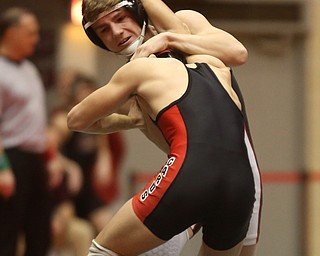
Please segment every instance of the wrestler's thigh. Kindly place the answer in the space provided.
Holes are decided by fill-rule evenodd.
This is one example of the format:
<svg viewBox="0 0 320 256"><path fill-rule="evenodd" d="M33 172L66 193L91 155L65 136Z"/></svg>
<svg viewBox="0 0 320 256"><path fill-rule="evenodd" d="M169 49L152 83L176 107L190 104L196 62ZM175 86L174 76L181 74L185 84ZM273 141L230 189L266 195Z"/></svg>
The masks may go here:
<svg viewBox="0 0 320 256"><path fill-rule="evenodd" d="M144 252L149 250L165 242L154 235L139 219L135 214L132 208L132 204L131 199L126 203L124 204L103 229L97 237L96 240L100 245L121 255L137 255Z"/></svg>

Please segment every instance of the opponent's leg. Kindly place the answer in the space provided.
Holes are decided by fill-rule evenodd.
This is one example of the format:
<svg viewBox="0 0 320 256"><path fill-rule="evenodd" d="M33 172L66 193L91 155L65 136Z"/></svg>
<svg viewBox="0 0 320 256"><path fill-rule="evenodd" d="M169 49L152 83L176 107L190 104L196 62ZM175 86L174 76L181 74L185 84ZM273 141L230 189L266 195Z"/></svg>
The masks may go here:
<svg viewBox="0 0 320 256"><path fill-rule="evenodd" d="M201 224L194 224L186 230L175 236L163 244L141 255L142 256L153 256L162 255L179 256L188 240L189 240L200 230L201 226Z"/></svg>
<svg viewBox="0 0 320 256"><path fill-rule="evenodd" d="M121 255L137 255L147 251L160 245L166 242L156 237L138 218L134 212L132 206L131 200L130 199L115 215L108 223L96 238L97 243L113 253L117 253ZM104 253L99 255L105 255Z"/></svg>
<svg viewBox="0 0 320 256"><path fill-rule="evenodd" d="M203 242L199 251L198 256L240 256L240 253L243 246L243 242L241 242L232 248L227 250L221 251L216 250L212 249L209 247Z"/></svg>
<svg viewBox="0 0 320 256"><path fill-rule="evenodd" d="M184 246L189 239L193 236L193 232L191 228L188 228L188 229L175 236L171 239L163 244L151 250L140 255L141 256L157 256L162 255L179 256ZM93 240L89 250L89 256L102 255L107 255L115 256L119 255L105 248L100 245L94 240Z"/></svg>
<svg viewBox="0 0 320 256"><path fill-rule="evenodd" d="M256 245L244 246L243 247L241 251L240 256L254 256L256 252L256 249L257 245L255 244Z"/></svg>
<svg viewBox="0 0 320 256"><path fill-rule="evenodd" d="M153 256L162 255L179 256L182 250L186 243L189 239L189 231L188 229L175 236L163 244L149 251L142 254L141 256Z"/></svg>
<svg viewBox="0 0 320 256"><path fill-rule="evenodd" d="M116 253L109 250L105 248L99 244L94 240L92 240L92 243L89 249L89 253L88 256L117 256L120 255Z"/></svg>

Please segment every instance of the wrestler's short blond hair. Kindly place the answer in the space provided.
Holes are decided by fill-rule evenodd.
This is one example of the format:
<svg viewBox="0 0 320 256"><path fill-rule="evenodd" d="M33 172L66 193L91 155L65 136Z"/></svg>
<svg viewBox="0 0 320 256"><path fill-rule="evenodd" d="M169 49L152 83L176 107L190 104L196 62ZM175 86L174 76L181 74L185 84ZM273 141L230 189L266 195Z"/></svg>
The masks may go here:
<svg viewBox="0 0 320 256"><path fill-rule="evenodd" d="M82 14L84 18L87 22L91 22L97 19L98 15L104 11L105 11L122 1L123 0L83 0L82 7Z"/></svg>

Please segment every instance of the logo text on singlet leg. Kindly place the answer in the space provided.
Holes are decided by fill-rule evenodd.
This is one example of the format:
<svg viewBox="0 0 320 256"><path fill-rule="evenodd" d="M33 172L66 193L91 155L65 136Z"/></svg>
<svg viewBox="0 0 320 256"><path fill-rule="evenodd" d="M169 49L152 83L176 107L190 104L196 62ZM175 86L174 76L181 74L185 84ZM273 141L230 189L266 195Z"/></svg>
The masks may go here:
<svg viewBox="0 0 320 256"><path fill-rule="evenodd" d="M176 158L174 157L170 157L167 161L167 163L163 166L161 170L149 187L149 188L144 191L143 192L140 196L140 201L145 201L149 195L153 193L160 184L164 177L166 177L167 173L169 170L170 166L172 166Z"/></svg>

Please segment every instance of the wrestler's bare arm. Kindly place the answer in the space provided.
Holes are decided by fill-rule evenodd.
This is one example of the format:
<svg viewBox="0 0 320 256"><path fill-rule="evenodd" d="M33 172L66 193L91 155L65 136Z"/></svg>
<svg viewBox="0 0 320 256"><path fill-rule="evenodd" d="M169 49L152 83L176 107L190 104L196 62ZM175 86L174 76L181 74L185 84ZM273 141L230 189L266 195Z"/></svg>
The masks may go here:
<svg viewBox="0 0 320 256"><path fill-rule="evenodd" d="M121 119L127 125L130 123L125 115L115 113L120 106L127 102L134 90L130 86L134 79L128 80L128 82L124 83L121 70L126 69L127 64L115 73L109 83L95 91L71 109L67 116L67 121L69 129L84 132L100 133L110 131L112 131L112 126L114 125L123 126Z"/></svg>
<svg viewBox="0 0 320 256"><path fill-rule="evenodd" d="M96 122L95 122L90 126L86 128L85 132L93 134L107 134L127 130L139 128L137 129L144 129L144 122L142 113L136 101L134 95L125 102L123 106L114 113L111 114L102 118Z"/></svg>

